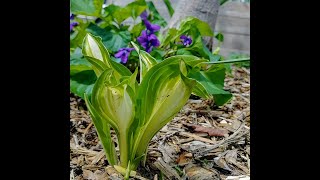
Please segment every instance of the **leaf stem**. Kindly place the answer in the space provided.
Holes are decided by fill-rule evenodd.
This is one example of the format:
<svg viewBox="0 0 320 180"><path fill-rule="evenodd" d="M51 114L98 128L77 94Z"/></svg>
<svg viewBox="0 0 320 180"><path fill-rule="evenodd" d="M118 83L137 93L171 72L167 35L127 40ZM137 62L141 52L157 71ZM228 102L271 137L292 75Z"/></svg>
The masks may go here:
<svg viewBox="0 0 320 180"><path fill-rule="evenodd" d="M233 59L220 61L210 62L202 62L205 64L217 64L230 63L241 62L250 61L250 58L239 58L237 59Z"/></svg>

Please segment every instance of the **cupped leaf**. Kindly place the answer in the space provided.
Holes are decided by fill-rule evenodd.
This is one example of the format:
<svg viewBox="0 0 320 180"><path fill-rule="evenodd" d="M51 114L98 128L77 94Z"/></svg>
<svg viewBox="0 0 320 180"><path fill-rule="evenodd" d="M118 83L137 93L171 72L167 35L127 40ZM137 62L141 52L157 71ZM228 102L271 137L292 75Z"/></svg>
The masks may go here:
<svg viewBox="0 0 320 180"><path fill-rule="evenodd" d="M184 59L180 57L170 59L173 61L166 60L152 67L146 74L140 85L137 96L137 108L140 109L138 122L139 126L144 128L143 134L138 134L141 138L140 140L137 138L135 143L139 144L136 151L137 157L143 155L148 144L152 137L169 121L175 116L186 103L192 91L193 86L195 85L195 81L184 76L180 69L187 69L180 66L184 66ZM132 151L135 152L135 147Z"/></svg>
<svg viewBox="0 0 320 180"><path fill-rule="evenodd" d="M115 165L117 164L117 158L115 150L115 147L111 137L110 128L110 127L106 121L101 118L99 114L92 105L89 100L88 96L85 94L84 93L84 98L88 109L91 115L93 122L93 123L97 130L98 136L99 138L102 143L102 145L106 154L107 159L110 165Z"/></svg>
<svg viewBox="0 0 320 180"><path fill-rule="evenodd" d="M140 82L142 82L144 76L150 68L159 63L148 53L140 49L138 45L131 41L131 43L137 52L139 56L140 70Z"/></svg>
<svg viewBox="0 0 320 180"><path fill-rule="evenodd" d="M92 103L99 113L102 114L105 119L107 119L112 126L116 131L120 131L120 129L124 128L128 128L134 116L134 103L133 105L134 97L134 93L131 87L129 87L126 80L121 83L119 85L112 69L106 69L100 76L97 81L93 89Z"/></svg>
<svg viewBox="0 0 320 180"><path fill-rule="evenodd" d="M130 125L131 125L135 115L135 108L134 101L135 93L133 89L128 85L130 78L124 79L119 85L112 69L106 69L100 76L97 81L95 85L93 90L92 103L98 112L103 118L107 120L117 133L120 147L120 160L121 166L126 167L129 161L130 149L129 150L130 143L128 133Z"/></svg>

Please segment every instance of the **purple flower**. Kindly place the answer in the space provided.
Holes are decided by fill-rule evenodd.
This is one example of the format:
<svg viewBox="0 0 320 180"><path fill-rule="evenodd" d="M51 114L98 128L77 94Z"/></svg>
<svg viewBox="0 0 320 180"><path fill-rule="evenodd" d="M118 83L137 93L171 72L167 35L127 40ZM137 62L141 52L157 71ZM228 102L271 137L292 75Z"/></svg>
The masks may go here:
<svg viewBox="0 0 320 180"><path fill-rule="evenodd" d="M70 33L73 29L73 28L79 24L78 22L71 22L70 25Z"/></svg>
<svg viewBox="0 0 320 180"><path fill-rule="evenodd" d="M70 13L70 20L73 20L75 16L74 14Z"/></svg>
<svg viewBox="0 0 320 180"><path fill-rule="evenodd" d="M152 24L146 19L144 20L143 21L148 31L148 34L154 34L152 33L156 32L160 30L160 26L156 24Z"/></svg>
<svg viewBox="0 0 320 180"><path fill-rule="evenodd" d="M124 63L126 63L130 54L131 51L135 49L133 48L120 48L116 54L115 55L116 58L121 58L121 62Z"/></svg>
<svg viewBox="0 0 320 180"><path fill-rule="evenodd" d="M188 37L184 35L183 35L179 37L181 38L179 39L183 40L183 44L184 46L188 46L188 45L192 44L192 40L191 37Z"/></svg>
<svg viewBox="0 0 320 180"><path fill-rule="evenodd" d="M147 34L147 30L143 30L141 34L142 35L138 37L137 40L144 49L149 53L151 52L153 47L158 47L160 44L160 42L154 34Z"/></svg>
<svg viewBox="0 0 320 180"><path fill-rule="evenodd" d="M143 20L147 20L148 15L147 12L148 11L143 11L140 15L141 19Z"/></svg>

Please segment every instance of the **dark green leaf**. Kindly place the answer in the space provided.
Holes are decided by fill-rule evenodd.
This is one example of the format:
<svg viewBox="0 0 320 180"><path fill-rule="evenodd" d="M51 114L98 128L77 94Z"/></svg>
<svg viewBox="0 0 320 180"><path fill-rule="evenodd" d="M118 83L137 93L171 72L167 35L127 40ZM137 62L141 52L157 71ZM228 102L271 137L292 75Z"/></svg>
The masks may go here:
<svg viewBox="0 0 320 180"><path fill-rule="evenodd" d="M197 80L207 91L207 92L213 96L216 104L220 106L221 105L225 104L227 102L231 99L232 95L231 93L224 90L223 89L224 85L225 73L225 68L223 64L217 64L219 65L214 65L209 69L206 71L193 71L187 76Z"/></svg>
<svg viewBox="0 0 320 180"><path fill-rule="evenodd" d="M146 27L142 24L144 23L139 23L134 26L133 27L131 31L133 38L137 38L141 34L142 30L146 29Z"/></svg>
<svg viewBox="0 0 320 180"><path fill-rule="evenodd" d="M213 33L210 26L206 22L202 21L201 20L194 17L188 17L182 21L179 28L179 32L177 33L179 36L185 33L191 31L189 30L194 31L194 29L197 29L199 33L200 31L201 36L213 36Z"/></svg>
<svg viewBox="0 0 320 180"><path fill-rule="evenodd" d="M88 27L87 30L89 32L93 34L93 35L100 36L102 39L103 44L107 47L106 48L114 53L118 51L121 48L127 47L131 39L131 36L129 31L115 31L115 30L108 27L104 29L103 29L96 25L91 23Z"/></svg>
<svg viewBox="0 0 320 180"><path fill-rule="evenodd" d="M77 57L73 55L71 55L70 58L70 75L73 76L73 75L78 73L82 71L91 70L92 70L91 64L83 57Z"/></svg>
<svg viewBox="0 0 320 180"><path fill-rule="evenodd" d="M73 14L77 14L91 16L96 16L96 17L100 16L101 11L104 0L71 0L71 11Z"/></svg>
<svg viewBox="0 0 320 180"><path fill-rule="evenodd" d="M87 71L82 71L78 73L71 76L70 77L70 91L75 94L79 96L83 99L84 99L84 93L86 93L90 98L91 96L92 90L95 82L97 78L93 70L85 70Z"/></svg>
<svg viewBox="0 0 320 180"><path fill-rule="evenodd" d="M215 35L215 38L219 40L221 42L225 41L224 40L224 37L222 33L219 33Z"/></svg>

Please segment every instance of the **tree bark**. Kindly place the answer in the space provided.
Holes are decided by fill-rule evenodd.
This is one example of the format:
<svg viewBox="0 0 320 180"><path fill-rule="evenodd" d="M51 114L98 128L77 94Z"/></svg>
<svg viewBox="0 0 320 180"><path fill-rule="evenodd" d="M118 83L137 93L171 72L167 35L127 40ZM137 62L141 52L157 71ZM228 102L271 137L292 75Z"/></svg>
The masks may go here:
<svg viewBox="0 0 320 180"><path fill-rule="evenodd" d="M179 0L179 1L176 8L175 7L175 12L169 22L167 28L175 28L179 27L181 20L189 16L193 16L199 19L208 23L213 31L214 31L219 9L219 0ZM209 46L210 50L212 48L213 40L213 38L207 37L208 38L204 38L205 44Z"/></svg>

